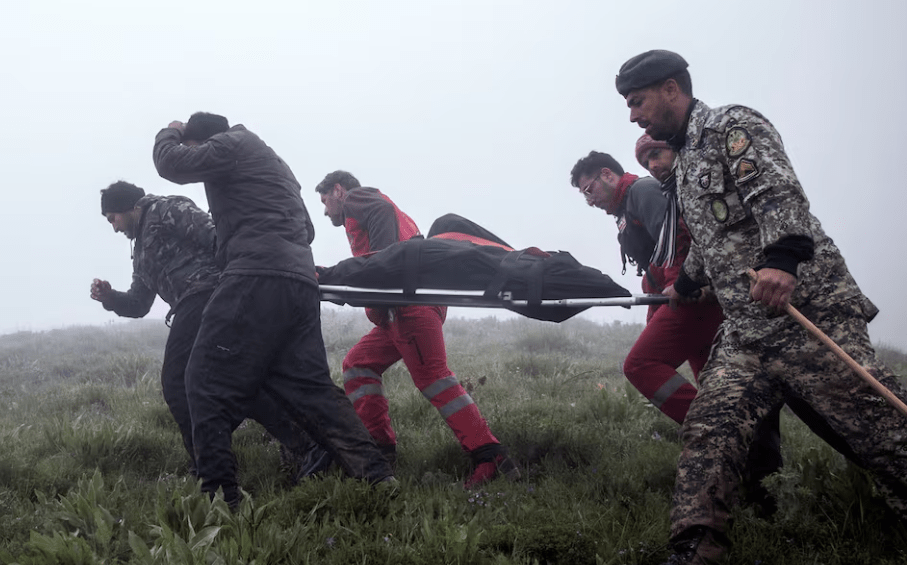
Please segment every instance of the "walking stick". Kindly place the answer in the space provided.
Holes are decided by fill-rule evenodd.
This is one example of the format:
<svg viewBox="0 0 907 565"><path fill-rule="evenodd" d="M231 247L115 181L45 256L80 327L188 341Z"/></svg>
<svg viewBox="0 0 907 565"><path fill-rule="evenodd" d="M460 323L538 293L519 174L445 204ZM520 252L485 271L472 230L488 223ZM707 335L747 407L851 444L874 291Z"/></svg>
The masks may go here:
<svg viewBox="0 0 907 565"><path fill-rule="evenodd" d="M828 347L867 383L880 394L893 406L904 415L907 416L907 406L886 387L876 379L862 366L857 362L821 330L817 327L788 302L785 307L785 311L798 322L810 333ZM748 269L748 275L755 283L758 279L757 274L753 269Z"/></svg>

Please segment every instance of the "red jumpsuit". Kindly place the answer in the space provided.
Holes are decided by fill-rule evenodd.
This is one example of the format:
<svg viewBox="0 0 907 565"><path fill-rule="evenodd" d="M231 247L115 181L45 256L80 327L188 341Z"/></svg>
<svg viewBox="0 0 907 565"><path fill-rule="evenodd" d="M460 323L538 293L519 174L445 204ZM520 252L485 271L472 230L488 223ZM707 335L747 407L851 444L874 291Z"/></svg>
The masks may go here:
<svg viewBox="0 0 907 565"><path fill-rule="evenodd" d="M360 417L376 442L381 445L396 445L396 437L390 421L382 380L383 372L402 358L415 385L440 413L465 450L472 451L481 446L499 444L471 397L459 383L453 372L448 368L442 326L446 316L446 307L420 306L404 306L387 309L367 309L367 315L376 326L347 353L342 366L345 390ZM348 191L343 205L344 225L354 257L380 250L394 243L420 235L418 228L412 219L397 208L392 201L375 188L355 188Z"/></svg>
<svg viewBox="0 0 907 565"><path fill-rule="evenodd" d="M624 375L640 392L665 414L679 423L683 421L697 390L686 378L677 372L677 368L687 361L696 377L708 359L713 339L724 316L716 301L700 303L681 304L676 308L654 305L649 308L646 326L624 361ZM635 180L630 186L616 214L622 253L640 264L647 264L662 226L666 201L657 182L650 178ZM690 234L681 219L677 227L675 260L666 268L650 264L643 276L643 292L659 294L675 282L690 246Z"/></svg>
<svg viewBox="0 0 907 565"><path fill-rule="evenodd" d="M676 369L687 361L696 379L708 359L713 341L723 317L720 307L716 301L702 303L680 304L674 310L665 305L651 305L647 317L647 324L625 359L624 372L628 380L647 398L665 414L681 424L698 390L683 376ZM677 245L680 249L673 266L667 268L650 265L648 275L644 275L642 285L643 292L658 294L675 282L689 246L689 236L684 225L680 221L678 240L686 239L686 246Z"/></svg>

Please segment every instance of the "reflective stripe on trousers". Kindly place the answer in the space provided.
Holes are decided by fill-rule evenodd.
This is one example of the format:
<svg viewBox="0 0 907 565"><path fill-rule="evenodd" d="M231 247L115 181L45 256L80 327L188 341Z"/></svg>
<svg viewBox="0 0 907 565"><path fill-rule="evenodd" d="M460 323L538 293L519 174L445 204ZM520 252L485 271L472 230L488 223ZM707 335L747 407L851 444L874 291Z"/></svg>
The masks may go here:
<svg viewBox="0 0 907 565"><path fill-rule="evenodd" d="M451 375L436 381L421 391L424 397L435 405L439 411L442 417L446 420L462 409L475 403L472 397L461 387L455 375ZM459 387L463 390L462 394L454 398L439 406L433 402L434 398L453 387Z"/></svg>

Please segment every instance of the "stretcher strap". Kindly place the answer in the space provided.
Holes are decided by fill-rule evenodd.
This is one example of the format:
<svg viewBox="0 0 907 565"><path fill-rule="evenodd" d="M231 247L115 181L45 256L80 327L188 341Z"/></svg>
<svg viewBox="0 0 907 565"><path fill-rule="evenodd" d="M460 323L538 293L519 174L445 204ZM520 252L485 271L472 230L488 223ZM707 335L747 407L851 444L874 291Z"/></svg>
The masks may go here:
<svg viewBox="0 0 907 565"><path fill-rule="evenodd" d="M530 254L525 249L508 253L502 260L499 267L486 288L484 298L495 298L501 295L503 289L508 283L517 278L517 274L523 274L521 278L527 281L527 300L530 305L537 305L541 303L542 293L542 272L543 262L537 257Z"/></svg>
<svg viewBox="0 0 907 565"><path fill-rule="evenodd" d="M421 247L417 245L405 245L403 249L404 276L403 279L403 292L404 296L410 297L414 296L418 287L419 265L420 261Z"/></svg>

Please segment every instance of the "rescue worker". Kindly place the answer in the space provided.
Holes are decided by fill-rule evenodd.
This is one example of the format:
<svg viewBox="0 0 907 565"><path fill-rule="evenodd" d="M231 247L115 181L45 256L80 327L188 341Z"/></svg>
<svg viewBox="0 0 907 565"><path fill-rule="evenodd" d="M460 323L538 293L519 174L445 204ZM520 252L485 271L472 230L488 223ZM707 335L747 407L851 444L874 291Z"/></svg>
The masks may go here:
<svg viewBox="0 0 907 565"><path fill-rule="evenodd" d="M393 480L392 472L342 391L331 380L320 325L320 298L310 244L315 234L296 179L287 164L260 138L240 124L230 127L225 116L198 112L185 124L175 120L157 134L153 150L154 163L160 176L178 184L203 182L216 231L216 262L223 272L205 309L187 369L188 396L198 468L203 490L213 496L219 488L232 509L241 501L229 434L258 395L263 393L290 413L293 422L331 453L349 475L375 482Z"/></svg>
<svg viewBox="0 0 907 565"><path fill-rule="evenodd" d="M868 335L867 323L878 311L858 288L839 251L812 213L776 130L766 118L754 110L738 105L712 109L693 97L687 62L677 53L655 49L633 57L621 67L615 84L630 110L630 119L654 139L667 141L677 153L675 168L679 204L693 243L675 284L664 292L674 300L691 296L711 282L725 316L708 363L700 374L700 388L682 428L682 446L671 514L671 564L716 563L727 549L730 512L737 499L738 482L756 426L787 397L803 400L848 445L853 462L872 471L891 508L903 519L907 514L907 440L904 417L853 373L850 368L781 309L790 303L902 400L907 394L895 375L877 359ZM757 281L751 284L747 272L757 270Z"/></svg>
<svg viewBox="0 0 907 565"><path fill-rule="evenodd" d="M640 177L626 172L611 155L595 151L578 161L571 172L571 183L581 191L589 205L603 209L616 219L622 259L636 265L642 280L643 293L660 293L674 283L689 247L689 233L676 212L676 204L663 195L673 184L672 168L673 152L645 135L637 144L637 160L649 162L648 152L660 152L652 160L654 169L662 178ZM699 298L672 308L662 305L650 305L645 328L629 352L623 366L625 376L648 400L679 424L683 422L697 390L677 369L687 361L696 379L707 360L713 339L722 320L721 310L711 292L703 292ZM761 483L764 478L780 469L783 462L780 449L780 405L765 421L757 432L746 467L746 499L763 516L772 515L777 508L776 502ZM658 248L665 249L659 256Z"/></svg>
<svg viewBox="0 0 907 565"><path fill-rule="evenodd" d="M616 219L624 271L628 258L642 278L642 292L659 294L673 283L689 247L689 236L682 221L666 226L668 201L662 193L661 182L670 178L671 166L660 169L663 178L640 177L625 172L621 165L608 154L593 151L578 161L571 172L571 184L580 189L588 205L600 208ZM687 360L695 378L707 359L712 340L723 317L715 299L706 299L673 309L656 304L649 307L646 326L625 360L624 372L628 380L648 399L665 414L679 423L683 422L686 412L696 393L696 388L676 369ZM662 265L651 261L659 238L670 228L674 240L669 244L672 258ZM663 148L653 146L654 140L641 140L640 150L648 149L670 153Z"/></svg>
<svg viewBox="0 0 907 565"><path fill-rule="evenodd" d="M132 284L126 292L115 291L107 280L95 279L91 286L91 297L106 309L124 317L141 318L149 312L158 294L170 307L167 319L170 330L165 348L161 376L163 396L178 426L191 462L190 471L194 475L197 469L192 437L192 426L185 386L185 371L200 322L202 311L215 288L220 271L214 263L214 226L209 215L184 196L155 196L128 182L117 181L101 191L101 211L114 230L134 242ZM294 427L285 411L265 395L258 395L248 416L258 421L297 458L304 458L313 443L303 431Z"/></svg>
<svg viewBox="0 0 907 565"><path fill-rule="evenodd" d="M521 473L489 428L473 400L448 367L442 329L447 308L434 306L399 306L391 308L368 308L365 313L376 326L347 353L342 366L345 391L374 439L391 462L396 460L396 435L391 425L382 379L383 372L402 358L417 388L439 412L475 465L475 469L463 486L473 489L500 474L511 480L519 479ZM362 187L353 175L345 171L336 171L327 175L316 187L333 226L344 227L354 256L360 256L381 250L394 243L421 236L415 222L378 189Z"/></svg>

